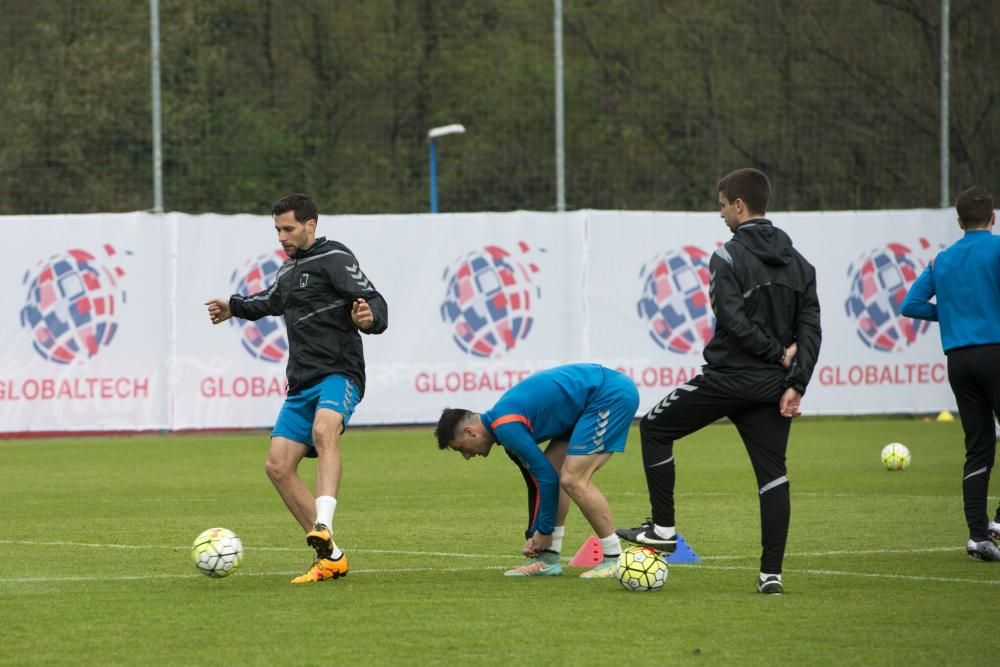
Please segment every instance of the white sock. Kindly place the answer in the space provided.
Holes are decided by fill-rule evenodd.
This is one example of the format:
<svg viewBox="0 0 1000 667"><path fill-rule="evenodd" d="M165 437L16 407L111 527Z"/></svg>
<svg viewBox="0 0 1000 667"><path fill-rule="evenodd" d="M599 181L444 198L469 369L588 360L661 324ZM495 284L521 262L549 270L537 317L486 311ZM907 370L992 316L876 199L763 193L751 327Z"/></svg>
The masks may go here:
<svg viewBox="0 0 1000 667"><path fill-rule="evenodd" d="M657 536L661 538L666 539L673 537L676 533L675 526L666 527L654 524L654 531Z"/></svg>
<svg viewBox="0 0 1000 667"><path fill-rule="evenodd" d="M762 581L769 577L777 577L778 581L781 582L781 574L769 574L761 572L760 571L759 576L760 580Z"/></svg>
<svg viewBox="0 0 1000 667"><path fill-rule="evenodd" d="M315 499L316 515L316 522L324 525L332 530L332 525L333 517L336 507L337 502L335 498L331 496L319 496Z"/></svg>
<svg viewBox="0 0 1000 667"><path fill-rule="evenodd" d="M318 496L315 501L316 509L316 522L324 525L332 531L332 522L337 502L335 498L331 496ZM339 559L343 553L333 541L333 550L331 556L333 560Z"/></svg>
<svg viewBox="0 0 1000 667"><path fill-rule="evenodd" d="M561 548L565 530L565 526L556 526L553 531L552 536L552 543L549 549L557 553L561 553Z"/></svg>
<svg viewBox="0 0 1000 667"><path fill-rule="evenodd" d="M608 536L600 538L600 542L605 559L619 556L621 552L620 540L616 534L613 533Z"/></svg>

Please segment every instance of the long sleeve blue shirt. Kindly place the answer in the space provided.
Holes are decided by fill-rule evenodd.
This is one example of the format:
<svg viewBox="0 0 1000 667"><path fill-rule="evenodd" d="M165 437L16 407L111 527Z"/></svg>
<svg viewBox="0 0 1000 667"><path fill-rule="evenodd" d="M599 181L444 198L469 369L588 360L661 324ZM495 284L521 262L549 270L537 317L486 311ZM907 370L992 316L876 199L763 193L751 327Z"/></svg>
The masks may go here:
<svg viewBox="0 0 1000 667"><path fill-rule="evenodd" d="M538 445L554 438L569 440L570 435L585 409L592 392L603 384L605 368L595 364L571 364L550 369L531 375L507 391L494 407L480 415L481 422L500 445L516 456L530 473L537 487L538 501L529 533L536 531L549 535L554 530L559 496L559 476Z"/></svg>
<svg viewBox="0 0 1000 667"><path fill-rule="evenodd" d="M902 305L902 314L907 317L939 322L942 344L945 352L962 347L1000 343L1000 236L994 236L990 230L969 230L963 237L938 255L912 285ZM932 297L936 297L936 303L929 302Z"/></svg>

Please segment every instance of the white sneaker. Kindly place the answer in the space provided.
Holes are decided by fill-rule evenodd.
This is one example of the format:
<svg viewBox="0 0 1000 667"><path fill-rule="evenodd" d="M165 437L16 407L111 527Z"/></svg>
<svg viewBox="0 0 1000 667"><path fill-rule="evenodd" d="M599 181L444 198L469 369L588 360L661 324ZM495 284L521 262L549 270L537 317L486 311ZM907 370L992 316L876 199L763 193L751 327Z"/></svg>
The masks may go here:
<svg viewBox="0 0 1000 667"><path fill-rule="evenodd" d="M990 540L986 540L978 542L969 539L967 543L967 552L970 557L980 559L986 561L991 561L1000 562L1000 549Z"/></svg>
<svg viewBox="0 0 1000 667"><path fill-rule="evenodd" d="M1000 521L990 520L988 527L988 532L991 538L996 541L1000 541Z"/></svg>
<svg viewBox="0 0 1000 667"><path fill-rule="evenodd" d="M503 576L512 577L537 576L552 576L561 575L563 572L562 564L558 559L548 562L540 558L533 558L523 565L516 568L505 571Z"/></svg>
<svg viewBox="0 0 1000 667"><path fill-rule="evenodd" d="M598 578L612 578L617 577L618 571L618 566L619 556L606 557L594 568L581 573L580 577L585 579Z"/></svg>

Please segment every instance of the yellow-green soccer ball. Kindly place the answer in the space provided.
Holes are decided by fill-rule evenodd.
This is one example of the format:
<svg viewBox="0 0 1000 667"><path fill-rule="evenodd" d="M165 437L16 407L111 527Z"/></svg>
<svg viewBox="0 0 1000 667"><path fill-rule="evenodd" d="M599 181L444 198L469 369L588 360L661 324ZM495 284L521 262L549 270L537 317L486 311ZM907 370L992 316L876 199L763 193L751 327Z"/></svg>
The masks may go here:
<svg viewBox="0 0 1000 667"><path fill-rule="evenodd" d="M210 577L219 578L225 577L233 573L239 566L242 560L243 550L240 538L230 530L218 527L205 530L195 539L192 550L192 559L198 571Z"/></svg>
<svg viewBox="0 0 1000 667"><path fill-rule="evenodd" d="M907 447L900 443L889 443L882 449L881 456L881 460L884 466L890 471L905 470L910 466L911 460L911 454Z"/></svg>
<svg viewBox="0 0 1000 667"><path fill-rule="evenodd" d="M621 584L626 590L643 592L660 590L666 581L668 574L668 565L663 556L651 548L642 546L634 546L623 551L619 558L618 578Z"/></svg>

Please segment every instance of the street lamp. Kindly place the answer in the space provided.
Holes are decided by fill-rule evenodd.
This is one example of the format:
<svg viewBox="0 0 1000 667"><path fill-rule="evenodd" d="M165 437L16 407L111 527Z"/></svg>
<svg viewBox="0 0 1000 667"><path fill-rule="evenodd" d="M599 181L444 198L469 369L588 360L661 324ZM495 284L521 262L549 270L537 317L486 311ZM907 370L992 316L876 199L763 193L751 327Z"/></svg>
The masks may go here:
<svg viewBox="0 0 1000 667"><path fill-rule="evenodd" d="M430 166L430 213L438 213L437 186L436 144L435 140L439 137L450 134L465 133L465 127L460 124L451 124L445 126L435 127L428 131L429 152Z"/></svg>

